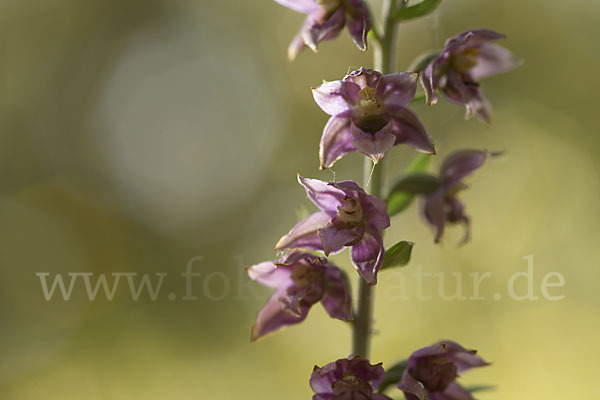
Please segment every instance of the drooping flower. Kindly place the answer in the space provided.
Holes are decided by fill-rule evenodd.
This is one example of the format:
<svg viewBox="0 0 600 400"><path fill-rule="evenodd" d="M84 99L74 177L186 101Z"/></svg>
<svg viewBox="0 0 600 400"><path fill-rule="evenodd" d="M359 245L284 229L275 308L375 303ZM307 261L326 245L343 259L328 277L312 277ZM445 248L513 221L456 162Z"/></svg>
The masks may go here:
<svg viewBox="0 0 600 400"><path fill-rule="evenodd" d="M321 210L310 215L305 219L301 221L278 241L275 250L294 249L302 249L323 251L327 255L338 252L347 247L351 247L351 258L358 272L367 283L374 285L377 281L377 274L383 261L384 251L382 235L382 231L390 226L390 219L386 211L386 202L366 193L355 181L343 181L327 183L316 179L308 179L298 176L299 183L304 187L309 198Z"/></svg>
<svg viewBox="0 0 600 400"><path fill-rule="evenodd" d="M288 59L293 60L301 50L308 47L316 53L318 44L322 41L329 40L336 38L346 24L351 36L359 49L365 51L367 47L367 35L371 27L370 15L367 7L362 0L275 0L276 2L293 10L307 15L305 20L299 32L292 41L288 49Z"/></svg>
<svg viewBox="0 0 600 400"><path fill-rule="evenodd" d="M435 243L439 242L444 232L446 223L462 223L465 228L465 235L460 244L466 243L470 238L470 219L465 213L465 208L463 203L457 198L457 194L468 187L461 181L466 177L482 166L488 157L498 155L501 153L491 153L487 151L473 150L461 150L450 154L443 162L439 174L439 187L434 191L424 196L422 203L422 212L426 221L434 227L436 231L435 236Z"/></svg>
<svg viewBox="0 0 600 400"><path fill-rule="evenodd" d="M473 400L472 395L455 381L461 374L471 368L490 365L476 354L475 350L467 350L455 342L449 341L441 341L431 346L415 351L409 358L407 367L404 371L398 386L404 393L407 400Z"/></svg>
<svg viewBox="0 0 600 400"><path fill-rule="evenodd" d="M351 356L346 359L340 359L326 365L322 368L315 366L310 379L310 385L315 393L312 400L392 400L387 396L382 394L374 393L384 378L385 373L381 363L373 365L366 359L356 356Z"/></svg>
<svg viewBox="0 0 600 400"><path fill-rule="evenodd" d="M479 79L509 71L522 64L513 54L504 48L490 42L505 38L505 35L489 30L472 30L460 34L448 39L442 52L428 64L421 74L420 80L427 96L427 101L431 106L437 102L437 91L441 90L450 100L466 107L466 119L476 115L488 124L491 120L491 107L480 88Z"/></svg>
<svg viewBox="0 0 600 400"><path fill-rule="evenodd" d="M321 85L312 89L314 99L321 109L331 116L324 129L320 144L320 163L322 169L330 168L335 162L349 152L358 151L370 157L377 164L394 145L405 144L420 152L434 155L435 151L431 138L415 114L406 107L414 97L417 87L418 73L396 73L385 75L370 69L361 68L349 74L339 81L325 82Z"/></svg>
<svg viewBox="0 0 600 400"><path fill-rule="evenodd" d="M323 258L307 253L296 251L275 262L265 262L249 267L247 271L251 279L275 290L259 313L251 336L252 342L267 334L289 325L300 323L305 319L311 307L319 301L331 317L345 322L352 320L351 301L351 296L340 269Z"/></svg>

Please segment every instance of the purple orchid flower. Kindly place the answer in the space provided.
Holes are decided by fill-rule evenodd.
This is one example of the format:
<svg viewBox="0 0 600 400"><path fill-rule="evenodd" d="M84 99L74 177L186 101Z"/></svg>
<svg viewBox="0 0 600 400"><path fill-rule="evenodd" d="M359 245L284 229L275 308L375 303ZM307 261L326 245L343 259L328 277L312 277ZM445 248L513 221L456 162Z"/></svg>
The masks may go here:
<svg viewBox="0 0 600 400"><path fill-rule="evenodd" d="M352 356L346 359L340 359L334 362L328 364L322 368L315 366L310 379L310 386L316 394L313 396L313 400L392 400L387 396L382 394L374 393L383 380L385 373L381 363L373 365L366 359L356 356Z"/></svg>
<svg viewBox="0 0 600 400"><path fill-rule="evenodd" d="M431 346L415 351L409 358L407 367L404 371L398 386L404 393L407 400L473 400L472 395L456 382L456 378L463 372L471 368L490 365L477 355L475 350L467 350L455 342L447 341L442 341Z"/></svg>
<svg viewBox="0 0 600 400"><path fill-rule="evenodd" d="M489 124L491 120L491 107L482 92L478 81L482 78L510 71L520 65L521 61L506 49L490 42L505 38L505 35L489 30L474 30L465 32L448 39L442 52L430 62L421 74L420 80L427 96L427 101L431 106L437 102L437 91L441 89L451 101L466 106L466 119L476 115Z"/></svg>
<svg viewBox="0 0 600 400"><path fill-rule="evenodd" d="M301 13L308 14L299 32L292 41L288 49L288 59L293 60L307 46L316 53L318 44L322 41L336 38L346 24L351 36L359 49L363 51L368 50L367 35L371 27L370 15L367 7L362 0L274 0L279 4Z"/></svg>
<svg viewBox="0 0 600 400"><path fill-rule="evenodd" d="M344 181L327 183L319 180L304 178L298 175L299 183L304 187L309 198L321 210L310 215L299 223L280 239L275 248L276 250L293 249L302 249L323 251L327 255L341 251L345 247L351 247L351 258L358 272L365 281L371 285L376 284L378 272L383 261L384 251L382 231L390 226L390 219L387 213L385 202L373 196L369 195L354 181Z"/></svg>
<svg viewBox="0 0 600 400"><path fill-rule="evenodd" d="M417 87L418 73L396 73L383 76L380 72L361 68L345 76L341 81L326 82L312 89L315 101L323 111L331 116L324 129L320 144L320 159L321 169L329 168L339 159L349 152L359 151L371 158L377 164L394 145L405 144L420 152L434 155L435 151L431 138L415 114L406 107L414 97Z"/></svg>
<svg viewBox="0 0 600 400"><path fill-rule="evenodd" d="M449 155L442 164L439 174L439 178L440 186L433 192L424 196L422 203L422 213L426 221L436 229L435 240L436 244L440 241L445 229L446 222L451 223L462 223L465 227L465 235L460 244L466 243L470 238L470 219L465 213L465 208L462 202L457 199L457 194L468 186L461 181L466 177L482 166L487 158L491 156L496 156L502 153L491 153L487 151L471 150L460 150Z"/></svg>
<svg viewBox="0 0 600 400"><path fill-rule="evenodd" d="M250 278L268 287L274 288L275 292L269 299L258 315L256 323L252 330L251 340L255 341L267 334L278 330L286 326L302 322L306 317L311 307L319 301L332 318L339 319L346 322L352 320L351 301L351 296L340 269L323 258L307 253L296 251L276 262L265 262L252 266L247 269Z"/></svg>

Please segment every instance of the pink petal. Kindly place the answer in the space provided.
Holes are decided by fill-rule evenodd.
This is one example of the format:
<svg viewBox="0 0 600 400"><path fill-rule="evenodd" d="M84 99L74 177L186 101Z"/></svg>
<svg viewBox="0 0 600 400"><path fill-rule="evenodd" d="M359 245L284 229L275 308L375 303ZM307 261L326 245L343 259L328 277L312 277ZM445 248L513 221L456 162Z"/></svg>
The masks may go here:
<svg viewBox="0 0 600 400"><path fill-rule="evenodd" d="M456 382L451 382L442 393L430 393L430 400L475 400L470 393Z"/></svg>
<svg viewBox="0 0 600 400"><path fill-rule="evenodd" d="M362 0L347 0L348 6L352 8L349 13L347 24L348 29L353 40L359 49L363 51L367 50L368 45L367 42L367 35L371 27L369 16L369 12Z"/></svg>
<svg viewBox="0 0 600 400"><path fill-rule="evenodd" d="M320 23L326 15L326 11L324 9L320 9L309 15L308 19L312 20L312 24L306 23L306 26L301 30L305 44L315 52L317 52L317 46L321 41L331 39L337 36L344 26L345 22L345 10L341 7L331 15L325 22Z"/></svg>
<svg viewBox="0 0 600 400"><path fill-rule="evenodd" d="M497 45L485 43L479 47L480 52L477 56L477 65L470 70L470 75L476 80L510 71L522 64L522 61L515 57L511 52L504 48Z"/></svg>
<svg viewBox="0 0 600 400"><path fill-rule="evenodd" d="M352 144L356 149L367 156L372 159L374 163L379 163L385 155L393 146L396 140L396 136L388 131L388 129L383 129L373 134L373 133L364 132L354 124L351 124L353 137Z"/></svg>
<svg viewBox="0 0 600 400"><path fill-rule="evenodd" d="M462 373L472 368L488 366L490 364L477 355L475 350L470 350L463 347L455 342L446 340L439 343L444 344L447 354L446 358L456 364L458 373Z"/></svg>
<svg viewBox="0 0 600 400"><path fill-rule="evenodd" d="M383 97L386 107L390 107L403 108L414 98L417 87L418 73L402 72L400 73L395 73L383 76L379 83L377 90L378 94Z"/></svg>
<svg viewBox="0 0 600 400"><path fill-rule="evenodd" d="M275 250L291 249L296 248L312 250L323 250L318 232L318 231L326 226L330 223L331 217L327 214L323 212L315 212L307 217L307 218L301 221L279 240L275 247Z"/></svg>
<svg viewBox="0 0 600 400"><path fill-rule="evenodd" d="M302 37L302 32L304 28L301 28L300 32L298 32L292 40L287 50L288 59L291 61L295 60L295 59L298 55L306 46Z"/></svg>
<svg viewBox="0 0 600 400"><path fill-rule="evenodd" d="M444 199L445 199L445 190L441 188L432 194L425 197L422 204L422 213L426 221L436 230L434 239L435 243L439 242L444 232L446 219Z"/></svg>
<svg viewBox="0 0 600 400"><path fill-rule="evenodd" d="M420 82L425 92L426 96L426 100L427 104L432 105L436 105L438 100L437 93L439 82L439 78L436 73L434 69L435 65L435 59L420 73Z"/></svg>
<svg viewBox="0 0 600 400"><path fill-rule="evenodd" d="M342 113L351 110L358 96L359 87L351 82L337 81L332 81L330 82L326 82L316 87L312 88L313 97L315 101L323 111L330 115L334 116Z"/></svg>
<svg viewBox="0 0 600 400"><path fill-rule="evenodd" d="M356 227L351 229L344 227L340 228L335 225L330 225L320 230L319 229L319 234L324 252L326 256L332 253L340 252L344 247L352 245L360 240L364 233L364 227Z"/></svg>
<svg viewBox="0 0 600 400"><path fill-rule="evenodd" d="M284 306L280 299L284 295L281 291L277 291L269 298L258 314L256 322L252 330L251 340L255 341L267 334L274 332L286 326L296 324L302 322L306 317L310 307L301 307L301 316L296 316L284 311Z"/></svg>
<svg viewBox="0 0 600 400"><path fill-rule="evenodd" d="M483 94L478 84L469 81L465 81L463 77L451 68L447 73L447 82L444 90L449 99L454 102L465 106L466 110L465 118L469 119L476 115L483 121L487 123L491 123L491 106Z"/></svg>
<svg viewBox="0 0 600 400"><path fill-rule="evenodd" d="M320 5L314 0L274 0L278 3L286 7L298 12L308 14L314 12L320 8Z"/></svg>
<svg viewBox="0 0 600 400"><path fill-rule="evenodd" d="M422 384L416 380L405 370L402 376L402 378L397 387L404 392L405 397L409 400L424 400L428 397Z"/></svg>
<svg viewBox="0 0 600 400"><path fill-rule="evenodd" d="M320 148L319 152L321 169L327 169L334 165L335 162L348 153L356 150L352 144L352 135L350 125L350 119L348 118L338 116L334 116L329 119L324 129L320 144Z"/></svg>
<svg viewBox="0 0 600 400"><path fill-rule="evenodd" d="M377 274L383 260L384 249L382 239L380 233L365 233L362 240L357 244L352 246L351 253L352 260L359 274L368 284L373 285L377 284Z"/></svg>
<svg viewBox="0 0 600 400"><path fill-rule="evenodd" d="M440 178L446 186L452 186L471 174L476 170L482 166L490 155L490 153L486 151L474 150L469 150L456 151L447 156L440 168Z"/></svg>
<svg viewBox="0 0 600 400"><path fill-rule="evenodd" d="M346 194L341 190L326 182L315 179L309 179L298 175L298 182L304 187L308 197L313 203L332 218L337 216L338 208Z"/></svg>
<svg viewBox="0 0 600 400"><path fill-rule="evenodd" d="M344 321L349 321L353 319L352 312L352 303L350 293L345 281L342 277L342 272L336 267L328 267L325 272L326 286L325 284L326 290L321 300L322 305L330 316L330 317Z"/></svg>
<svg viewBox="0 0 600 400"><path fill-rule="evenodd" d="M395 135L395 145L401 144L405 144L418 151L427 154L435 154L435 148L432 139L416 115L410 110L406 108L399 108L390 111L389 114L392 119L392 128L391 132Z"/></svg>
<svg viewBox="0 0 600 400"><path fill-rule="evenodd" d="M506 36L491 30L483 29L466 31L448 39L445 44L444 48L444 52L450 52L461 51L467 48L471 48L479 46L485 43L505 38Z"/></svg>
<svg viewBox="0 0 600 400"><path fill-rule="evenodd" d="M387 212L387 206L386 202L372 195L363 195L361 198L361 203L367 224L374 230L378 231L382 231L390 226L390 218Z"/></svg>
<svg viewBox="0 0 600 400"><path fill-rule="evenodd" d="M283 266L278 267L274 262L263 262L246 269L250 278L270 288L282 288L287 287L293 284L293 282L290 277L291 275L291 270L289 267Z"/></svg>

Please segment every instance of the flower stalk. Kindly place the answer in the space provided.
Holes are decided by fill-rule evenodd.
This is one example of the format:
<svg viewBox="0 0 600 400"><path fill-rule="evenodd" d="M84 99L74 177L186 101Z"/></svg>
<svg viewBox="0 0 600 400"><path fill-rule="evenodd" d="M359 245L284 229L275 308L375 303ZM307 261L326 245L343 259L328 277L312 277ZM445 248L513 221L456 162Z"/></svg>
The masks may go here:
<svg viewBox="0 0 600 400"><path fill-rule="evenodd" d="M383 5L382 14L383 27L380 33L374 36L378 39L375 46L374 63L375 69L386 75L394 72L396 60L397 36L397 25L395 17L396 12L405 6L404 0L385 0ZM357 310L354 317L353 330L352 353L367 358L369 357L372 333L374 288L366 283L363 279L359 279ZM364 158L364 165L363 186L371 196L381 197L384 180L382 163L375 164L368 158Z"/></svg>
<svg viewBox="0 0 600 400"><path fill-rule="evenodd" d="M382 12L382 30L378 36L379 40L376 45L374 58L374 68L384 74L388 74L393 72L395 68L397 43L397 20L395 17L398 12L406 6L405 0L384 0Z"/></svg>

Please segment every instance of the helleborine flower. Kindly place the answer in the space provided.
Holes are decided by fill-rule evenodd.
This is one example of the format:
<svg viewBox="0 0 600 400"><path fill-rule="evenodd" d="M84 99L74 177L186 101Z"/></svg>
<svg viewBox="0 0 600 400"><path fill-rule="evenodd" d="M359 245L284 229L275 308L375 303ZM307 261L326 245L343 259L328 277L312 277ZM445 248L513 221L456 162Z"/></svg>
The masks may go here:
<svg viewBox="0 0 600 400"><path fill-rule="evenodd" d="M416 93L418 73L397 73L385 75L369 69L361 68L349 74L339 81L325 82L321 85L312 89L314 99L321 109L331 116L324 129L320 144L320 163L322 169L330 168L335 162L349 152L359 151L371 158L377 164L394 145L405 144L423 153L434 154L435 150L431 138L415 114L406 107Z"/></svg>
<svg viewBox="0 0 600 400"><path fill-rule="evenodd" d="M346 24L351 36L359 49L365 51L367 47L367 34L371 27L371 23L368 8L362 0L274 0L280 4L301 13L308 14L299 32L292 41L288 49L288 59L293 60L301 50L308 47L316 53L318 44L322 41L336 38Z"/></svg>
<svg viewBox="0 0 600 400"><path fill-rule="evenodd" d="M509 71L520 65L521 61L504 48L491 43L506 36L490 30L474 30L465 32L448 39L442 52L430 62L421 74L420 80L427 96L427 101L431 106L437 102L437 91L442 90L449 99L466 107L466 118L470 118L474 115L478 115L482 120L488 123L491 121L491 108L480 88L479 79Z"/></svg>
<svg viewBox="0 0 600 400"><path fill-rule="evenodd" d="M247 271L251 279L276 290L258 314L256 323L252 330L251 340L254 341L267 334L289 325L300 323L305 319L311 307L319 301L331 317L345 321L352 321L351 302L351 296L340 269L323 258L306 253L296 251L291 253L277 262L265 262L249 267Z"/></svg>
<svg viewBox="0 0 600 400"><path fill-rule="evenodd" d="M491 156L496 156L501 153L491 153L486 151L472 150L460 150L449 155L442 164L439 174L439 180L440 184L439 188L431 193L424 196L422 203L422 212L426 221L436 229L435 242L439 242L444 232L446 223L462 223L465 227L465 234L461 244L468 242L470 235L470 222L469 218L465 213L465 208L462 202L457 199L457 194L468 187L461 181L466 177L482 166L487 158Z"/></svg>
<svg viewBox="0 0 600 400"><path fill-rule="evenodd" d="M456 382L456 378L463 372L474 367L480 367L489 365L472 350L467 350L458 344L450 341L442 341L431 346L415 351L409 358L407 367L404 371L398 386L404 393L407 400L473 400L472 395Z"/></svg>
<svg viewBox="0 0 600 400"><path fill-rule="evenodd" d="M373 365L366 359L356 356L352 356L346 359L340 359L326 365L322 368L315 366L310 379L310 386L316 394L313 396L313 400L392 400L387 396L382 394L374 393L383 380L385 373L381 363Z"/></svg>
<svg viewBox="0 0 600 400"><path fill-rule="evenodd" d="M299 223L280 239L275 248L276 250L293 249L302 249L323 251L327 255L341 251L345 247L351 247L351 258L358 272L366 282L372 285L376 284L378 272L383 261L384 251L382 236L382 231L390 226L390 219L386 211L386 206L385 202L373 196L369 195L354 181L344 181L327 183L319 180L305 178L298 176L299 183L304 187L309 198L321 210L310 215Z"/></svg>

